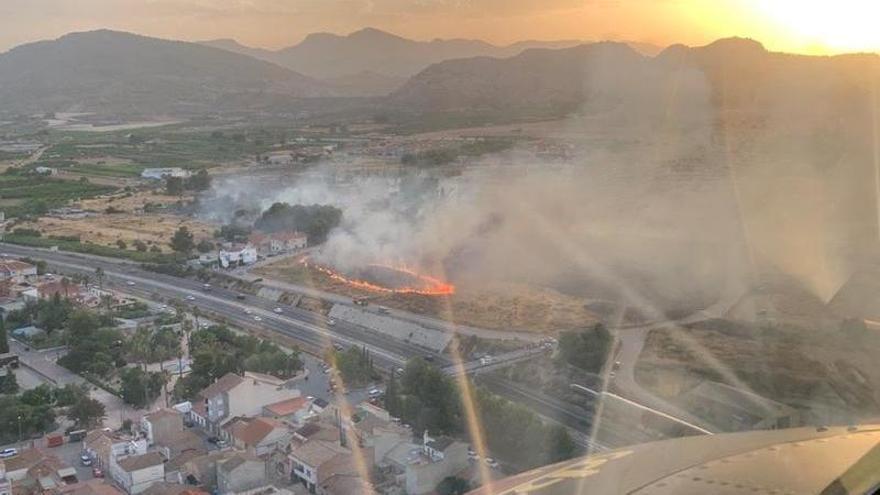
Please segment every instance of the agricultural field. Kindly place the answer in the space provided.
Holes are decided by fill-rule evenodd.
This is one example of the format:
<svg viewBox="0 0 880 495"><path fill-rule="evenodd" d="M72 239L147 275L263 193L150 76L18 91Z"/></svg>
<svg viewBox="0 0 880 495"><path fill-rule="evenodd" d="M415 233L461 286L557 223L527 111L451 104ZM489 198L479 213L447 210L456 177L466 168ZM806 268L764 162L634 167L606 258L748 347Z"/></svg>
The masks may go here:
<svg viewBox="0 0 880 495"><path fill-rule="evenodd" d="M81 242L114 247L121 241L130 249L134 249L134 241L141 241L151 248L155 247L163 253L171 252L168 243L174 232L180 227L185 227L194 234L197 243L201 239L213 240L213 232L219 227L187 217L179 215L167 208L175 205L178 201L192 199L191 197L168 196L147 191L142 191L80 201L77 206L85 210L96 212L94 216L80 219L68 219L45 217L18 225L18 227L39 230L45 237L68 238L79 238Z"/></svg>
<svg viewBox="0 0 880 495"><path fill-rule="evenodd" d="M0 208L5 212L7 217L17 217L27 215L38 215L71 202L107 194L114 191L113 187L95 184L86 180L78 181L67 181L49 177L11 174L2 174L0 178Z"/></svg>

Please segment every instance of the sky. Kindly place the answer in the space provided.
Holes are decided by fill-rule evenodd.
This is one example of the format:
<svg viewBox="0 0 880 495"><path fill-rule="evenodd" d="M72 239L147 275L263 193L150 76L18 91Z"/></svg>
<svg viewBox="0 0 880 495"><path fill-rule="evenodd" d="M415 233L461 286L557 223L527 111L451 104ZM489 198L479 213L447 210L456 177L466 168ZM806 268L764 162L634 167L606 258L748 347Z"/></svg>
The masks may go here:
<svg viewBox="0 0 880 495"><path fill-rule="evenodd" d="M106 28L127 31L152 36L193 41L229 37L251 46L278 48L295 44L312 32L348 33L366 27L374 27L413 39L472 38L503 44L528 39L571 39L594 40L607 39L646 42L664 46L675 43L702 45L723 37L740 36L759 40L772 50L817 54L857 51L880 51L880 30L871 25L880 17L880 1L872 0L399 0L0 0L0 52L29 41L55 38L69 32Z"/></svg>

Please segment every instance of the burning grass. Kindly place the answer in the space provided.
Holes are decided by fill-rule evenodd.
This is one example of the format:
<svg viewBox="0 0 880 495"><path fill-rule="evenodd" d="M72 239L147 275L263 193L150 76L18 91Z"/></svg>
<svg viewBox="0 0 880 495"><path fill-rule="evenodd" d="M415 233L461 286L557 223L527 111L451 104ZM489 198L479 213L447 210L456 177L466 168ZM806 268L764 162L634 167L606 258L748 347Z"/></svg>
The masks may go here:
<svg viewBox="0 0 880 495"><path fill-rule="evenodd" d="M395 269L389 274L385 269L367 268L367 276L377 276L381 279L369 278L367 283L352 283L357 274L352 273L342 276L330 270L323 270L314 265L307 265L296 259L286 259L254 270L259 275L355 298L365 298L371 303L456 322L460 324L490 329L548 333L569 329L582 328L597 321L596 315L587 308L585 300L568 296L552 290L520 285L498 284L488 287L455 286L432 277ZM439 293L423 290L412 290L416 280L420 280ZM381 281L396 285L372 287ZM391 276L391 282L382 277Z"/></svg>

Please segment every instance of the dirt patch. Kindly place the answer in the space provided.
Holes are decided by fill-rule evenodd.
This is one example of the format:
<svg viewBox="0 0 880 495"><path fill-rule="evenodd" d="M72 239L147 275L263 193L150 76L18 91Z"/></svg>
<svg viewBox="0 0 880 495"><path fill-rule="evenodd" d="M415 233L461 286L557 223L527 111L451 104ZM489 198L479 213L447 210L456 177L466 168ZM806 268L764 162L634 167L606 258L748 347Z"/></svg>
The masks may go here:
<svg viewBox="0 0 880 495"><path fill-rule="evenodd" d="M46 236L78 236L82 242L88 242L115 247L120 239L133 249L134 240L140 240L149 246L156 245L164 252L170 252L168 244L173 234L179 227L183 226L193 233L196 242L202 239L213 240L213 233L218 226L171 213L143 213L144 206L150 203L157 205L165 205L172 204L181 198L145 193L138 193L130 195L118 195L81 201L77 206L85 210L96 212L94 216L80 219L72 219L43 217L34 222L22 224L21 227L38 229ZM106 213L109 207L121 213Z"/></svg>

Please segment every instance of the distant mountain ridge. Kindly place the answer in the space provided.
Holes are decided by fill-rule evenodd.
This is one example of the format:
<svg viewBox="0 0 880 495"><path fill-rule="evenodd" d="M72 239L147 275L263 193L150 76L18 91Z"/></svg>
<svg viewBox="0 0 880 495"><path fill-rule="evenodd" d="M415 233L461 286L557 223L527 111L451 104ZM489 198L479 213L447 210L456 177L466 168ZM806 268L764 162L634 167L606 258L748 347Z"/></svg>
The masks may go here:
<svg viewBox="0 0 880 495"><path fill-rule="evenodd" d="M159 113L165 110L187 108L197 111L209 109L236 99L262 98L271 95L292 98L328 95L328 90L320 82L269 62L219 49L188 42L172 41L107 30L67 34L57 39L25 44L0 54L0 100L4 109L62 111L89 108L115 109L122 111Z"/></svg>
<svg viewBox="0 0 880 495"><path fill-rule="evenodd" d="M506 59L479 57L449 60L435 64L409 79L407 83L389 96L394 106L419 111L473 111L479 109L493 111L522 108L544 109L558 115L592 103L634 102L650 93L672 88L674 84L691 84L683 89L705 91L715 104L723 98L727 104L751 108L763 104L783 105L794 112L805 112L832 99L863 97L873 78L877 77L880 57L872 54L825 57L786 54L767 51L759 42L731 37L702 47L670 46L654 57L644 56L628 45L619 43L597 43L555 50L531 49Z"/></svg>
<svg viewBox="0 0 880 495"><path fill-rule="evenodd" d="M503 46L497 46L480 40L460 39L436 39L429 41L416 41L373 28L365 28L343 36L329 33L313 33L296 45L275 51L244 46L233 40L225 39L201 42L207 45L263 59L318 79L327 80L346 78L352 81L355 74L368 73L384 77L391 81L400 81L417 73L431 65L446 60L479 56L502 58L513 56L531 48L566 48L582 44L584 40L566 40L546 41L526 40ZM640 50L656 53L661 49L647 44L633 44ZM398 88L388 85L386 93ZM373 80L373 90L377 88Z"/></svg>

